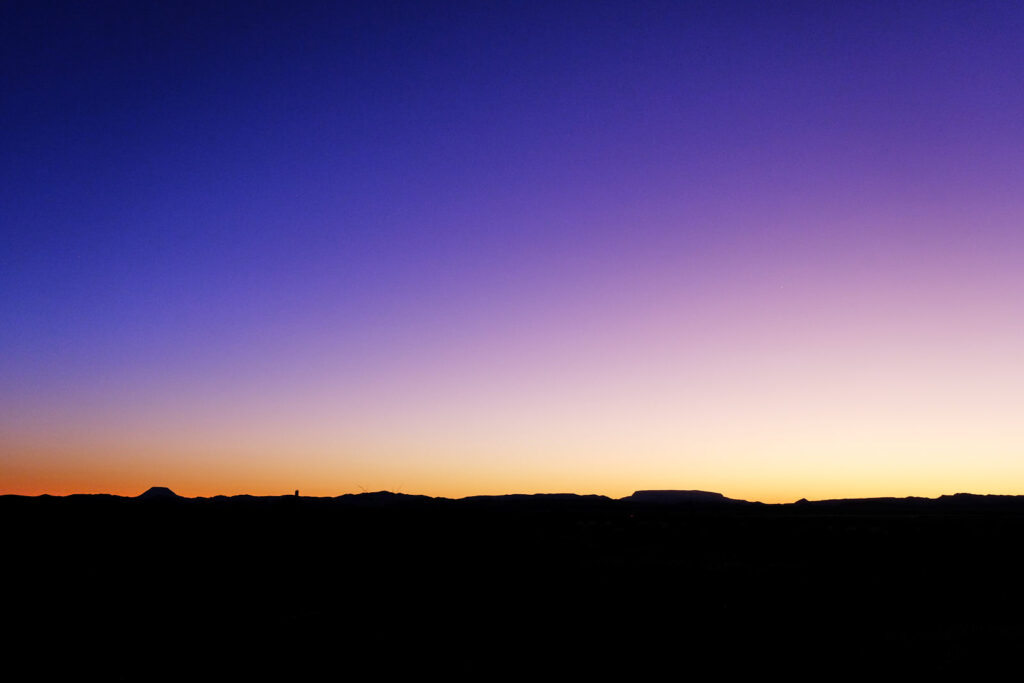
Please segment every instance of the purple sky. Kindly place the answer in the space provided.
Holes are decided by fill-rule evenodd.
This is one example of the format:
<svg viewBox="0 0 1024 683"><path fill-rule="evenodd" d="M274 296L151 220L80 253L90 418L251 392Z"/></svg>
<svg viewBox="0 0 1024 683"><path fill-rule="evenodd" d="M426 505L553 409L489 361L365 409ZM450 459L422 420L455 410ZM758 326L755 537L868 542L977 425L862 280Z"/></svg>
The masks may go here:
<svg viewBox="0 0 1024 683"><path fill-rule="evenodd" d="M763 500L836 495L934 495L956 491L1019 492L1024 485L1024 363L1024 9L1018 3L642 3L7 3L0 10L0 486L5 492L138 491L160 483L187 495L302 490L326 495L367 488L395 488L439 495L564 490L622 495L638 488L707 488Z"/></svg>

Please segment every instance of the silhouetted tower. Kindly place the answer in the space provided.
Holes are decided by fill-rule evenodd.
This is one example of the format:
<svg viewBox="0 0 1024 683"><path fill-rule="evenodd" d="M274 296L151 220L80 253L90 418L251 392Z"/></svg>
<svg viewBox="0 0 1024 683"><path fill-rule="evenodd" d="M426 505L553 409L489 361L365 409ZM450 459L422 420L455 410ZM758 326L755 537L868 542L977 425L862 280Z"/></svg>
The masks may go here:
<svg viewBox="0 0 1024 683"><path fill-rule="evenodd" d="M295 490L294 494L296 498L297 497L299 496L299 490Z"/></svg>

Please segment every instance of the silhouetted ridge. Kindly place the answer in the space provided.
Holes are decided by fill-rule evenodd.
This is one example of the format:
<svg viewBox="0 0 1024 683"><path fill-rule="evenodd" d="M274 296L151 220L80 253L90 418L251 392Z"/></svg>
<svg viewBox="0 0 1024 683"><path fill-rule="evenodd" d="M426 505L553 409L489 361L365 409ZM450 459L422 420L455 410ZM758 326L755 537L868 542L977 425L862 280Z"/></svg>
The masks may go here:
<svg viewBox="0 0 1024 683"><path fill-rule="evenodd" d="M641 491L622 499L557 493L444 499L381 491L336 497L252 496L180 497L158 486L141 495L0 496L0 517L18 522L5 528L6 574L16 589L5 603L5 615L16 625L13 653L38 645L30 664L82 647L80 656L62 658L74 678L91 677L89 654L117 644L132 668L151 671L157 657L168 681L183 681L208 672L210 653L226 653L212 665L248 680L326 679L342 661L362 678L379 677L379 663L394 660L402 677L421 678L424 670L450 671L454 660L477 679L500 668L526 680L541 672L582 672L579 678L662 679L685 663L687 671L719 677L722 662L749 662L751 679L765 666L792 667L802 679L835 664L864 663L866 680L877 671L929 666L928 678L977 676L978 663L1014 657L1023 639L1024 496L948 495L940 499L889 498L772 504L742 503L708 491ZM234 656L259 651L260 658Z"/></svg>
<svg viewBox="0 0 1024 683"><path fill-rule="evenodd" d="M365 492L357 494L345 494L334 498L334 500L356 505L371 506L387 506L426 503L438 500L429 496L386 491L377 491L375 492Z"/></svg>
<svg viewBox="0 0 1024 683"><path fill-rule="evenodd" d="M482 506L498 508L553 509L614 507L618 505L685 506L704 508L723 507L735 511L741 508L753 513L756 507L763 510L799 510L800 514L837 513L893 513L909 512L916 514L926 511L940 512L1001 511L1018 510L1024 515L1024 495L954 493L931 498L913 496L905 497L845 498L816 500L800 499L792 503L766 503L729 498L718 492L695 490L639 490L628 496L617 499L595 494L555 493L480 495L454 499L386 491L367 492L326 497L283 495L257 496L246 494L188 498L180 496L167 487L154 486L130 500L207 503L242 505L277 504L286 499L286 505L361 507L437 507ZM2 500L25 499L86 502L112 504L123 497L109 494L71 494L67 496L0 494Z"/></svg>
<svg viewBox="0 0 1024 683"><path fill-rule="evenodd" d="M734 503L748 503L748 501L728 498L721 493L696 490L640 490L620 500L633 502L670 504L677 503L721 504Z"/></svg>
<svg viewBox="0 0 1024 683"><path fill-rule="evenodd" d="M480 495L465 497L459 500L475 502L500 502L504 503L550 501L555 502L559 501L566 502L588 502L610 500L606 496L594 494L554 493L536 493L534 494L514 494Z"/></svg>
<svg viewBox="0 0 1024 683"><path fill-rule="evenodd" d="M175 500L180 497L167 487L158 486L154 486L138 496L139 499L146 500Z"/></svg>

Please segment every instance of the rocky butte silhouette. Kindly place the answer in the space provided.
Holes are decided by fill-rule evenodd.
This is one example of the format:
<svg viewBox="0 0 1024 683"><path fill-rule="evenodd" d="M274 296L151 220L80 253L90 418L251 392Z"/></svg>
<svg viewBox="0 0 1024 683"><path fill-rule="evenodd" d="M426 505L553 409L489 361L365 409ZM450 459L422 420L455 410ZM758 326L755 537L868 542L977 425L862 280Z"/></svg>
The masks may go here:
<svg viewBox="0 0 1024 683"><path fill-rule="evenodd" d="M153 486L138 496L137 498L141 500L176 500L181 497L176 494L170 488L161 486Z"/></svg>

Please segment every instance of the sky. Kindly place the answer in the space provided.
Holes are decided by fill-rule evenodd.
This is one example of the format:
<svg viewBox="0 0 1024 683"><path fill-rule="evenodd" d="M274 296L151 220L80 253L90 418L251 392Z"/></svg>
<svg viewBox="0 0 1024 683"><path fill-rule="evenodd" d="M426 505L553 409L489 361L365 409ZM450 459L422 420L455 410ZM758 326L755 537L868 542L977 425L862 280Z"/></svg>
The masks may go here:
<svg viewBox="0 0 1024 683"><path fill-rule="evenodd" d="M547 491L627 495L636 489L704 489L751 500L1024 492L1024 5L1013 2L53 2L13 0L0 10L0 494L137 493L159 484L187 496L302 493L323 496L380 489L441 496Z"/></svg>

